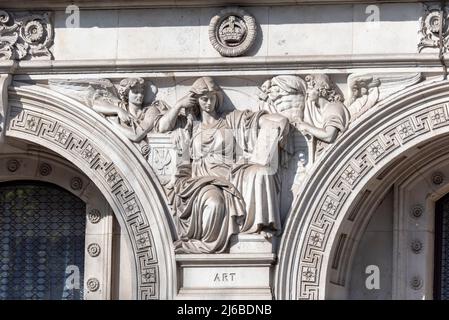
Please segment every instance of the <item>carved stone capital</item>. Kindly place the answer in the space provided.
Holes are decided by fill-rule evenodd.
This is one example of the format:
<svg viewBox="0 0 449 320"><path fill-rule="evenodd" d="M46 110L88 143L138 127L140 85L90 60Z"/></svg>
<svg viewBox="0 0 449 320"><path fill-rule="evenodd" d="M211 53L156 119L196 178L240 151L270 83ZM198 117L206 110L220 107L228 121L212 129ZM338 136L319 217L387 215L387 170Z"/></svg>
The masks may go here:
<svg viewBox="0 0 449 320"><path fill-rule="evenodd" d="M0 60L28 60L37 58L44 59L52 59L52 54L49 49L53 43L54 32L50 19L50 12L38 13L13 13L0 10Z"/></svg>

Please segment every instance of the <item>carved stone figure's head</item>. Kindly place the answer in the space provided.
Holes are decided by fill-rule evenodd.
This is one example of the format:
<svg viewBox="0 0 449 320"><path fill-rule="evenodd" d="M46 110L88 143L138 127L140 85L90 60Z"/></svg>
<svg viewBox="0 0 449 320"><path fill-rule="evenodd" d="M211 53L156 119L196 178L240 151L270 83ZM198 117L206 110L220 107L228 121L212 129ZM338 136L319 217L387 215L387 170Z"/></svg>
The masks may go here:
<svg viewBox="0 0 449 320"><path fill-rule="evenodd" d="M208 112L208 113L216 111L218 112L219 107L223 104L223 94L221 90L211 77L201 77L194 82L190 90L190 91L198 101L196 108L198 108L194 112L196 115L201 110Z"/></svg>
<svg viewBox="0 0 449 320"><path fill-rule="evenodd" d="M291 95L304 95L306 91L306 85L304 81L300 77L291 75L284 75L282 76L276 76L271 79L271 83L269 91L269 96L272 101L274 101L278 98L282 96Z"/></svg>
<svg viewBox="0 0 449 320"><path fill-rule="evenodd" d="M306 99L312 102L317 102L320 97L330 102L343 101L343 97L337 93L334 86L328 76L323 74L319 74L315 75L309 75L305 78L307 85Z"/></svg>
<svg viewBox="0 0 449 320"><path fill-rule="evenodd" d="M379 86L380 84L380 80L375 77L371 76L360 76L351 80L351 82L347 84L350 86L351 92L351 99L350 103L354 102L357 98L364 97L362 96L368 95L371 89Z"/></svg>
<svg viewBox="0 0 449 320"><path fill-rule="evenodd" d="M120 83L119 91L118 89L120 99L127 103L131 103L138 106L142 105L144 96L144 79L140 78L125 78Z"/></svg>
<svg viewBox="0 0 449 320"><path fill-rule="evenodd" d="M279 112L296 108L302 109L304 105L304 99L306 91L306 84L304 80L297 76L289 75L284 75L282 76L277 76L272 78L270 82L270 87L268 91L268 96L271 102L274 103L275 107L274 109Z"/></svg>

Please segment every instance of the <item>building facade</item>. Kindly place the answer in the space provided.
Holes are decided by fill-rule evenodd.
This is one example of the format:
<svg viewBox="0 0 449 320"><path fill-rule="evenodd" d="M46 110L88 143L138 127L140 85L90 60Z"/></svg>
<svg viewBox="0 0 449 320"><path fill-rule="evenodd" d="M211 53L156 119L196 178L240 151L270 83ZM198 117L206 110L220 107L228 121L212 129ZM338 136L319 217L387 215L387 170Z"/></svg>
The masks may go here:
<svg viewBox="0 0 449 320"><path fill-rule="evenodd" d="M447 55L449 48L449 5L424 1L268 1L138 1L39 0L35 1L0 1L0 299L446 299L449 293L449 150L446 142L449 132L449 83L447 79Z"/></svg>

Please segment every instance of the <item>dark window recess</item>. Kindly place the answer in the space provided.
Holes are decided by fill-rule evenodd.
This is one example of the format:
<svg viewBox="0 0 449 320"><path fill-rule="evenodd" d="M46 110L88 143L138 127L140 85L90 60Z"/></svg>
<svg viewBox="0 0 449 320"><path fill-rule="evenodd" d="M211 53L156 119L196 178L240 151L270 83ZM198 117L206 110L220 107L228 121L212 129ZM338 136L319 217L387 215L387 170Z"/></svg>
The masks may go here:
<svg viewBox="0 0 449 320"><path fill-rule="evenodd" d="M0 299L50 299L75 300L83 298L84 250L85 242L85 203L74 195L55 185L38 182L8 182L0 184Z"/></svg>

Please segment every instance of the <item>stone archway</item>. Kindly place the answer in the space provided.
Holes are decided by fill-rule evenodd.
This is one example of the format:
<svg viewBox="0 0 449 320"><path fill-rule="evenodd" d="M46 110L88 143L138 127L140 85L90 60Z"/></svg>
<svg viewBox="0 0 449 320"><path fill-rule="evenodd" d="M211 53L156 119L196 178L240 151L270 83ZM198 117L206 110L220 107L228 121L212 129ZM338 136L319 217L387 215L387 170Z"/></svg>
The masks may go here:
<svg viewBox="0 0 449 320"><path fill-rule="evenodd" d="M133 267L132 282L134 299L172 299L175 293L176 277L176 268L172 243L174 234L164 193L152 170L139 153L126 139L109 128L108 122L89 108L74 100L40 86L14 83L8 93L8 109L4 134L8 137L18 138L48 148L74 164L78 169L91 179L106 199L114 212L122 229L126 231L133 254Z"/></svg>
<svg viewBox="0 0 449 320"><path fill-rule="evenodd" d="M365 197L364 190L378 177L391 169L405 158L403 156L418 146L449 133L449 81L433 81L409 88L381 102L353 124L337 143L329 148L323 156L322 161L313 168L309 179L305 182L300 194L293 204L282 238L279 253L279 262L276 273L276 298L281 299L325 299L327 295L329 269L332 263L332 250L336 247L344 247L345 238L338 238L339 230L343 228L350 229L356 227L352 224Z"/></svg>

